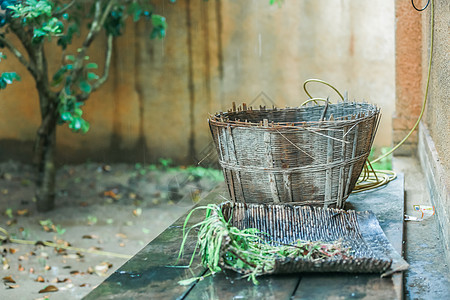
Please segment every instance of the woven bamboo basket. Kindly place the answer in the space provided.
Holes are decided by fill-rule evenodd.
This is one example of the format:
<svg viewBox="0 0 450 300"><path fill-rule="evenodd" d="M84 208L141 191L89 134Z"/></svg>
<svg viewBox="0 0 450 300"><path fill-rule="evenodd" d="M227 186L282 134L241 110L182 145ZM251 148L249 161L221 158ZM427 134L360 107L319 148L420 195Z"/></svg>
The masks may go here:
<svg viewBox="0 0 450 300"><path fill-rule="evenodd" d="M328 207L343 208L346 200L354 187L363 168L371 148L379 122L380 111L374 104L354 102L343 102L336 104L319 105L280 109L260 107L257 111L244 105L236 109L234 102L232 110L215 114L208 120L212 136L216 146L220 163L223 170L230 197L233 202L260 203L288 203L296 205L310 205Z"/></svg>

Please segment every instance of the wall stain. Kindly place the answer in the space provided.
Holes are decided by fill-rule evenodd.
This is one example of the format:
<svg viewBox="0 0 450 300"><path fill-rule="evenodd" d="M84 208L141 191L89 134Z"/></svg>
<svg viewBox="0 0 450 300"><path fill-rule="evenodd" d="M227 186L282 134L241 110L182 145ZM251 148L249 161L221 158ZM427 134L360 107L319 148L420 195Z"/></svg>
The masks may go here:
<svg viewBox="0 0 450 300"><path fill-rule="evenodd" d="M113 42L112 63L111 64L114 68L112 74L114 74L113 78L114 86L113 106L112 125L112 132L110 140L110 150L112 153L116 152L120 152L120 146L122 142L121 132L120 127L120 114L119 103L120 99L118 99L118 93L119 81L117 73L120 71L118 62L119 60L118 50L120 46L115 38Z"/></svg>
<svg viewBox="0 0 450 300"><path fill-rule="evenodd" d="M218 66L219 76L222 81L224 76L223 59L223 55L222 34L223 30L222 25L222 9L220 0L216 0L215 3L216 20L217 36L217 43L218 49L217 53L218 59Z"/></svg>
<svg viewBox="0 0 450 300"><path fill-rule="evenodd" d="M140 23L135 23L135 55L134 77L135 89L138 99L139 111L138 115L139 119L139 135L138 139L136 143L136 155L139 161L142 161L145 165L146 161L147 147L146 139L144 131L144 96L142 82L142 66L144 65L142 61L142 54L141 56L142 48L143 36Z"/></svg>
<svg viewBox="0 0 450 300"><path fill-rule="evenodd" d="M210 62L210 58L209 35L209 21L208 6L209 2L202 1L201 4L201 13L202 27L204 47L204 77L205 89L208 107L208 109L210 112L212 108L211 89L211 85Z"/></svg>
<svg viewBox="0 0 450 300"><path fill-rule="evenodd" d="M195 105L195 96L193 72L193 60L192 37L192 25L190 7L190 0L186 0L186 21L187 35L188 57L188 79L189 101L189 109L190 131L188 143L188 154L187 161L193 162L195 158L195 111L194 113Z"/></svg>

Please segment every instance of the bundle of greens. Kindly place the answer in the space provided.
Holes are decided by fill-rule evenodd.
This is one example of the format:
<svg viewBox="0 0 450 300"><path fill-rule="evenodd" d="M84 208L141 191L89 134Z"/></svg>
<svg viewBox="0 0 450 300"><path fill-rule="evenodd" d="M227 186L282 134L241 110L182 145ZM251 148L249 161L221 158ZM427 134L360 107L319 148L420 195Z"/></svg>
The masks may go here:
<svg viewBox="0 0 450 300"><path fill-rule="evenodd" d="M198 228L198 239L188 266L191 266L197 251L201 258L201 263L211 271L206 277L222 270L222 266L237 270L254 283L259 284L255 277L272 272L275 266L275 260L290 258L301 258L315 260L351 257L351 250L342 246L340 241L333 243L324 243L320 241L303 241L299 240L291 244L284 244L277 242L271 243L268 235L255 228L238 229L230 224L230 220L226 220L219 205L211 204L194 209L187 215L183 228L183 239L178 258L181 258L188 235L191 230ZM206 209L205 219L186 230L187 224L192 214L198 209ZM180 281L179 284L187 285L206 276Z"/></svg>

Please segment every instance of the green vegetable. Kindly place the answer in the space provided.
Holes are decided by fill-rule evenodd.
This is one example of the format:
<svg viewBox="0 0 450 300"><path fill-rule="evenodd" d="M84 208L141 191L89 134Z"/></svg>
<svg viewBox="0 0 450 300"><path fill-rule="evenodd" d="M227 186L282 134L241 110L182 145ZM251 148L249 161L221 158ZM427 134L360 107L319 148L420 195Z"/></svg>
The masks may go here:
<svg viewBox="0 0 450 300"><path fill-rule="evenodd" d="M227 265L232 268L237 269L255 284L259 284L256 277L265 273L270 273L275 268L275 260L289 258L299 258L308 259L313 261L325 259L347 258L351 256L351 249L343 247L340 241L333 243L324 243L320 241L305 241L299 240L291 244L281 244L277 242L271 243L268 235L255 228L238 229L225 219L220 206L213 204L199 207L191 211L186 218L183 228L183 239L178 258L182 256L184 247L190 231L195 228L199 228L198 239L189 264L190 267L197 252L201 257L201 264L208 268L210 272L206 277L222 270L222 265ZM193 212L200 209L206 209L205 219L186 230L187 224ZM178 284L187 285L204 277L182 280Z"/></svg>

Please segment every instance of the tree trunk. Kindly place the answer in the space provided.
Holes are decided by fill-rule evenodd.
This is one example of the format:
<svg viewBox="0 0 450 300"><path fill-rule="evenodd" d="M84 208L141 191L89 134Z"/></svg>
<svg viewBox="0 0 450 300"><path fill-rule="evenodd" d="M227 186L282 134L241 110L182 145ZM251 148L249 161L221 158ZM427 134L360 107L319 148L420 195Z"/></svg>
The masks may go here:
<svg viewBox="0 0 450 300"><path fill-rule="evenodd" d="M55 164L56 138L56 130L57 126L56 121L52 107L52 101L48 99L43 99L41 94L40 96L40 101L46 101L49 105L47 106L46 113L42 115L43 123L37 134L37 141L35 149L35 157L38 169L37 188L36 194L37 206L38 211L48 211L54 209L55 199L55 183L56 171Z"/></svg>

